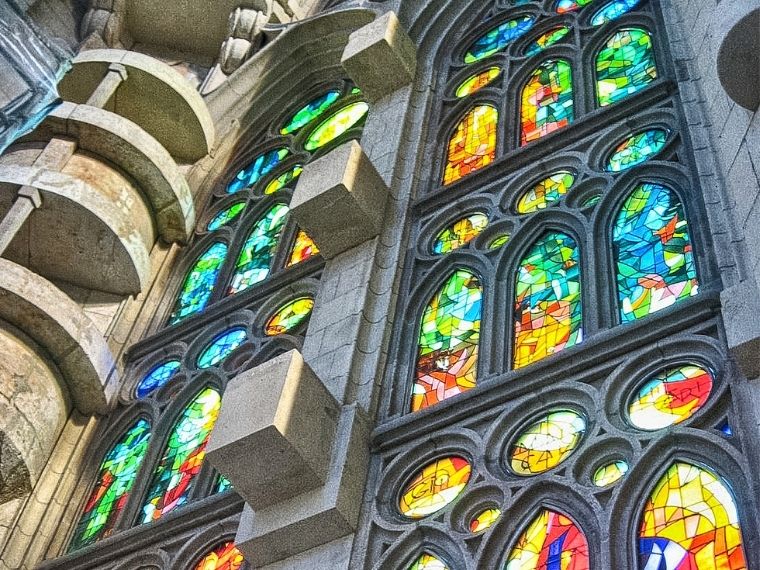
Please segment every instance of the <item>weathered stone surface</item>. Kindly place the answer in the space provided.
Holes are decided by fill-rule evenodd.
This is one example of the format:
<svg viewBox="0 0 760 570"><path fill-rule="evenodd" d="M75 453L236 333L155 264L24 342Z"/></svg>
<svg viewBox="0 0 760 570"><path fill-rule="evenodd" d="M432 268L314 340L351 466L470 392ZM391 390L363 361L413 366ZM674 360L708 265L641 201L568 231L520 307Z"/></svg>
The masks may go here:
<svg viewBox="0 0 760 570"><path fill-rule="evenodd" d="M349 75L370 101L376 101L412 82L416 69L416 46L401 25L395 13L389 11L371 23L352 33L343 54L341 63Z"/></svg>
<svg viewBox="0 0 760 570"><path fill-rule="evenodd" d="M330 259L376 236L381 230L389 189L357 141L349 141L326 155L307 165L300 177L291 202L291 214L317 244L323 256Z"/></svg>
<svg viewBox="0 0 760 570"><path fill-rule="evenodd" d="M758 305L760 305L760 290L754 280L742 282L722 292L721 299L723 310L723 316L728 346L744 374L751 379L760 377L760 320L753 318L747 318L747 316L756 314Z"/></svg>
<svg viewBox="0 0 760 570"><path fill-rule="evenodd" d="M208 458L231 482L247 503L256 508L263 508L323 485L327 476L338 413L338 404L298 352L293 350L237 376L226 388L220 414L207 449Z"/></svg>
<svg viewBox="0 0 760 570"><path fill-rule="evenodd" d="M760 106L760 0L733 0L719 4L715 9L716 28L714 38L717 48L717 70L720 81L728 95L741 106L754 111Z"/></svg>

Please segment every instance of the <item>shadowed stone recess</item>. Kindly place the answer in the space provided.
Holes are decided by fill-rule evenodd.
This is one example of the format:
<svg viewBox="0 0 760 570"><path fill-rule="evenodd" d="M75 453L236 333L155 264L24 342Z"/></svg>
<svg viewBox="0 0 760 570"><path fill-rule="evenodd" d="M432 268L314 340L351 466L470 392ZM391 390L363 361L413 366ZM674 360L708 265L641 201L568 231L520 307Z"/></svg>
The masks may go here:
<svg viewBox="0 0 760 570"><path fill-rule="evenodd" d="M31 491L31 485L29 471L20 452L6 436L3 432L0 432L0 504L25 496Z"/></svg>

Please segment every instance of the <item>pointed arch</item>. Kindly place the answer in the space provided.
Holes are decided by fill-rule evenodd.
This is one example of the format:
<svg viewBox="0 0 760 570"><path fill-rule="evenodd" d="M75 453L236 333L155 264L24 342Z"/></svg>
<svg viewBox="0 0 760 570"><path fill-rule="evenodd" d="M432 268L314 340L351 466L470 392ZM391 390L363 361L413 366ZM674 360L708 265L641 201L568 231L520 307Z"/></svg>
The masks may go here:
<svg viewBox="0 0 760 570"><path fill-rule="evenodd" d="M151 425L146 419L138 419L112 447L101 463L97 480L85 504L84 510L74 531L69 547L69 552L82 548L110 535L113 531L119 515L125 506L137 474L147 451L151 436Z"/></svg>
<svg viewBox="0 0 760 570"><path fill-rule="evenodd" d="M217 419L221 405L221 395L215 388L207 387L200 391L186 407L173 426L160 460L154 472L139 522L146 523L157 519L187 502L195 479L201 468L210 434Z"/></svg>
<svg viewBox="0 0 760 570"><path fill-rule="evenodd" d="M497 143L498 111L492 105L484 104L475 106L465 113L457 125L449 141L443 183L448 185L492 163L495 158Z"/></svg>
<svg viewBox="0 0 760 570"><path fill-rule="evenodd" d="M628 28L619 30L610 36L596 56L596 88L598 106L603 107L616 103L628 97L641 90L654 81L658 76L652 40L648 32L641 28Z"/></svg>
<svg viewBox="0 0 760 570"><path fill-rule="evenodd" d="M255 224L244 244L235 266L235 271L228 291L229 295L238 293L265 279L269 275L279 241L289 210L288 206L281 203L276 203Z"/></svg>
<svg viewBox="0 0 760 570"><path fill-rule="evenodd" d="M537 240L519 264L515 279L514 336L513 368L521 368L581 342L582 338L582 320L580 266L580 252L575 240L566 234L551 230Z"/></svg>
<svg viewBox="0 0 760 570"><path fill-rule="evenodd" d="M573 82L571 65L567 60L561 59L547 61L541 64L531 73L521 93L521 146L545 136L570 124L574 120L573 97Z"/></svg>
<svg viewBox="0 0 760 570"><path fill-rule="evenodd" d="M688 570L694 568L716 568L739 570L747 568L738 513L738 507L728 484L711 470L678 460L671 465L652 490L642 513L639 534L639 556L641 568L656 568L660 570Z"/></svg>
<svg viewBox="0 0 760 570"><path fill-rule="evenodd" d="M412 392L412 411L423 409L475 387L477 375L477 367L483 292L479 278L469 271L461 268L454 271L430 300L425 309L420 322L415 380Z"/></svg>
<svg viewBox="0 0 760 570"><path fill-rule="evenodd" d="M194 566L195 570L238 570L243 565L244 559L242 554L232 541L228 541L214 548L209 552Z"/></svg>
<svg viewBox="0 0 760 570"><path fill-rule="evenodd" d="M228 253L228 247L226 243L219 241L212 244L199 256L186 276L176 301L174 310L170 318L169 324L174 324L193 314L203 311L208 303L214 289L217 278Z"/></svg>
<svg viewBox="0 0 760 570"><path fill-rule="evenodd" d="M518 539L507 560L503 570L552 570L560 568L575 570L590 570L589 548L586 536L582 529L564 514L544 508L529 524Z"/></svg>
<svg viewBox="0 0 760 570"><path fill-rule="evenodd" d="M614 223L612 235L612 245L615 262L620 322L629 322L646 316L697 294L699 287L689 228L682 203L674 191L666 186L655 183L644 182L637 185L621 207Z"/></svg>

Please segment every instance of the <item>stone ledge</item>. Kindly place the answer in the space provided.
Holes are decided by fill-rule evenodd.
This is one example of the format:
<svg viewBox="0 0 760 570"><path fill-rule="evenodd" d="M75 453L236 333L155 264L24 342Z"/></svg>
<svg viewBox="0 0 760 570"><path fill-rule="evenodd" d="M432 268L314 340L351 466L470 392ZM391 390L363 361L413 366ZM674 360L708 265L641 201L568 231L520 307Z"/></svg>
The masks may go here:
<svg viewBox="0 0 760 570"><path fill-rule="evenodd" d="M752 111L757 110L760 105L760 0L726 0L716 6L713 21L717 22L713 40L716 44L718 78L730 98L743 107Z"/></svg>

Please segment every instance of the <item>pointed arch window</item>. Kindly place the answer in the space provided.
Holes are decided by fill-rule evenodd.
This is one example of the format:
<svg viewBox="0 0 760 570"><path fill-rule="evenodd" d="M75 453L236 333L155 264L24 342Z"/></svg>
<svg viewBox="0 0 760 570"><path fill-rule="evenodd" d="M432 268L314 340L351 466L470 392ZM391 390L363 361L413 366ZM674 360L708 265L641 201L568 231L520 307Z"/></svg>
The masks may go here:
<svg viewBox="0 0 760 570"><path fill-rule="evenodd" d="M547 233L537 241L521 262L516 276L514 318L514 346L513 363L516 370L581 342L582 338L582 322L580 268L580 253L575 241L568 235L553 231Z"/></svg>
<svg viewBox="0 0 760 570"><path fill-rule="evenodd" d="M270 271L281 233L284 227L289 208L284 204L277 204L273 206L254 226L242 249L237 261L233 278L228 293L233 294L238 293L265 279Z"/></svg>
<svg viewBox="0 0 760 570"><path fill-rule="evenodd" d="M492 105L477 105L465 114L458 124L449 141L447 158L443 181L446 186L474 172L483 168L494 161L497 143L498 112Z"/></svg>
<svg viewBox="0 0 760 570"><path fill-rule="evenodd" d="M196 477L200 471L211 432L218 416L221 405L221 396L217 390L209 387L204 389L187 405L171 431L160 461L155 470L143 508L140 523L146 523L158 519L187 502Z"/></svg>
<svg viewBox="0 0 760 570"><path fill-rule="evenodd" d="M613 230L613 250L616 264L619 311L621 322L629 322L653 313L697 294L699 289L692 245L689 230L682 203L674 192L667 187L657 183L642 183L635 188L618 213Z"/></svg>
<svg viewBox="0 0 760 570"><path fill-rule="evenodd" d="M197 260L186 276L176 302L174 310L170 318L170 324L176 323L193 314L203 311L209 301L214 289L217 278L227 255L228 247L224 242L216 242L207 248Z"/></svg>
<svg viewBox="0 0 760 570"><path fill-rule="evenodd" d="M570 518L558 512L546 509L541 512L527 527L512 550L503 570L553 570L561 568L577 570L590 570L588 542L584 533Z"/></svg>
<svg viewBox="0 0 760 570"><path fill-rule="evenodd" d="M415 379L412 395L412 411L420 410L475 387L476 382L482 299L482 287L478 278L468 270L458 268L445 282L426 307L420 322Z"/></svg>
<svg viewBox="0 0 760 570"><path fill-rule="evenodd" d="M662 570L687 570L699 568L742 570L747 568L736 502L728 485L712 471L686 462L675 462L655 486L644 508L639 533L639 546L640 568Z"/></svg>
<svg viewBox="0 0 760 570"><path fill-rule="evenodd" d="M215 548L202 558L195 567L195 570L239 570L243 564L244 559L242 554L232 541L228 541Z"/></svg>
<svg viewBox="0 0 760 570"><path fill-rule="evenodd" d="M125 506L134 482L147 450L151 435L151 428L147 420L139 419L110 450L101 464L96 482L85 505L84 510L76 527L69 548L69 552L82 548L110 535L113 531L119 515Z"/></svg>
<svg viewBox="0 0 760 570"><path fill-rule="evenodd" d="M642 90L658 77L658 73L655 60L652 40L648 32L640 28L630 28L617 31L609 38L597 56L596 62L597 84L597 100L600 107L607 106L618 102Z"/></svg>
<svg viewBox="0 0 760 570"><path fill-rule="evenodd" d="M569 62L562 59L543 62L530 76L522 91L521 102L521 146L531 142L569 125L574 120L572 70Z"/></svg>

